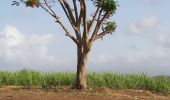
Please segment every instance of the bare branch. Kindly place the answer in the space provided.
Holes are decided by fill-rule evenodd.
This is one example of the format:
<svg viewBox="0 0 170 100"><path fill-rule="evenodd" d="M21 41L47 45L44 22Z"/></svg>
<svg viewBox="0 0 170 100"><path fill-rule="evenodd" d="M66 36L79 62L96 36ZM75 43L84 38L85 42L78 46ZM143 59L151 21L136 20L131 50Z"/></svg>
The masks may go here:
<svg viewBox="0 0 170 100"><path fill-rule="evenodd" d="M104 31L102 32L95 37L94 40L96 40L102 38L106 35L110 33L106 31Z"/></svg>
<svg viewBox="0 0 170 100"><path fill-rule="evenodd" d="M55 22L59 23L66 33L66 36L69 36L77 45L78 43L77 39L66 29L66 28L58 18L56 18L57 21Z"/></svg>
<svg viewBox="0 0 170 100"><path fill-rule="evenodd" d="M83 17L83 12L81 8L80 11L80 12L78 20L78 26L80 27L81 22Z"/></svg>
<svg viewBox="0 0 170 100"><path fill-rule="evenodd" d="M93 25L93 23L94 23L97 16L99 12L100 11L100 12L99 17L101 14L100 8L102 7L100 6L104 0L101 0L94 15L92 21L91 21L89 26L88 27L88 31L89 33Z"/></svg>
<svg viewBox="0 0 170 100"><path fill-rule="evenodd" d="M69 15L68 11L65 6L61 0L58 0L64 11L69 21L75 32L77 38L80 42L81 37L80 34L80 30L79 29L73 22L70 15Z"/></svg>
<svg viewBox="0 0 170 100"><path fill-rule="evenodd" d="M58 0L66 15L68 19L71 24L72 26L73 24L73 23L65 7L61 0Z"/></svg>
<svg viewBox="0 0 170 100"><path fill-rule="evenodd" d="M110 12L106 12L102 19L97 21L99 22L97 23L94 31L90 40L91 41L93 41L97 34L100 29L100 28L102 24L107 18L109 16Z"/></svg>
<svg viewBox="0 0 170 100"><path fill-rule="evenodd" d="M87 7L86 9L86 4L85 0L82 0L81 2L81 6L83 18L83 28L84 26L83 35L83 40L87 42L86 43L88 42L88 38L87 27L87 23L86 19L87 15L86 16L87 10L86 12Z"/></svg>
<svg viewBox="0 0 170 100"><path fill-rule="evenodd" d="M77 7L76 0L73 0L74 8L76 20L76 25L78 25L78 22L77 24L78 20L78 12Z"/></svg>
<svg viewBox="0 0 170 100"><path fill-rule="evenodd" d="M63 0L63 2L67 10L72 21L74 25L76 25L75 18L74 17L70 6L66 0Z"/></svg>
<svg viewBox="0 0 170 100"><path fill-rule="evenodd" d="M91 37L91 41L95 36L96 34L95 33L97 26L99 23L100 18L102 13L102 9L100 9L100 10L97 21L94 32L93 33Z"/></svg>
<svg viewBox="0 0 170 100"><path fill-rule="evenodd" d="M49 6L46 0L44 0L45 5L46 5L53 15L56 16L56 14L52 9L50 5Z"/></svg>
<svg viewBox="0 0 170 100"><path fill-rule="evenodd" d="M54 15L46 8L42 5L39 6L43 9L49 14L53 17L55 18L55 15Z"/></svg>
<svg viewBox="0 0 170 100"><path fill-rule="evenodd" d="M77 45L78 43L78 42L76 38L70 33L61 21L60 22L59 16L56 15L56 14L48 4L46 0L44 0L45 4L47 7L47 8L42 5L39 6L42 8L49 14L56 19L56 22L60 24L60 25L64 30L66 32L66 36L69 36Z"/></svg>

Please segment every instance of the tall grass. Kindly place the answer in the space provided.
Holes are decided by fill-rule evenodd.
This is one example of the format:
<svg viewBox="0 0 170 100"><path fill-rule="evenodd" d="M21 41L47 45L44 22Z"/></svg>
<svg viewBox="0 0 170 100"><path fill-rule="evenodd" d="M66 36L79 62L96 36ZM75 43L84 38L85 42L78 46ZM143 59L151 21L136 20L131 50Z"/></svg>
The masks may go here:
<svg viewBox="0 0 170 100"><path fill-rule="evenodd" d="M150 77L144 74L136 75L132 75L126 74L128 75L123 74L105 73L88 73L87 76L87 82L88 86L93 88L104 87L114 89L142 89L151 91L158 92L166 94L170 94L170 82L167 78L163 77L159 77L155 78ZM28 70L20 70L22 71L12 72L0 72L0 86L7 86L11 85L18 86L41 86L44 88L49 88L59 86L74 86L75 82L76 74L74 73L50 73L46 73Z"/></svg>

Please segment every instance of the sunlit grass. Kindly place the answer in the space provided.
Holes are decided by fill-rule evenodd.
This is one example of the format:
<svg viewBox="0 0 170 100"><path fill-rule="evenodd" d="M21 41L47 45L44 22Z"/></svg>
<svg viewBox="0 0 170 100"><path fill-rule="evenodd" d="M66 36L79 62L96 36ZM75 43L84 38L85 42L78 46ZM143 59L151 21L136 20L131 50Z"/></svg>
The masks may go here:
<svg viewBox="0 0 170 100"><path fill-rule="evenodd" d="M170 94L170 80L162 76L162 77L153 78L148 76L144 74L136 75L124 74L104 73L88 73L87 77L87 81L88 87L93 88L99 88L104 87L114 89L140 89L147 90L155 92L158 92L166 94ZM20 70L22 71L12 72L0 72L0 86L12 86L10 85L17 86L41 86L44 88L50 88L58 86L74 86L75 84L76 73L62 73L56 72L47 73L34 71L28 70Z"/></svg>

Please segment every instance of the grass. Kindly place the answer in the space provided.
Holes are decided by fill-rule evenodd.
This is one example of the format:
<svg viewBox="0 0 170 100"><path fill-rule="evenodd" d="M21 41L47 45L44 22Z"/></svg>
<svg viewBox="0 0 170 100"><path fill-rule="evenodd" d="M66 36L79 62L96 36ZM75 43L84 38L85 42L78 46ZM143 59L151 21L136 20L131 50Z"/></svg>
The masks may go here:
<svg viewBox="0 0 170 100"><path fill-rule="evenodd" d="M94 88L102 88L121 89L140 89L147 90L160 93L166 94L170 94L170 80L166 79L168 78L162 76L162 77L153 78L148 76L144 74L136 75L124 74L104 73L88 73L87 76L87 83L89 87ZM22 71L12 72L0 72L0 86L12 86L10 85L17 86L41 86L44 88L50 88L58 86L74 86L75 82L76 74L74 73L57 73L59 72L53 73L46 73L28 70L20 70Z"/></svg>

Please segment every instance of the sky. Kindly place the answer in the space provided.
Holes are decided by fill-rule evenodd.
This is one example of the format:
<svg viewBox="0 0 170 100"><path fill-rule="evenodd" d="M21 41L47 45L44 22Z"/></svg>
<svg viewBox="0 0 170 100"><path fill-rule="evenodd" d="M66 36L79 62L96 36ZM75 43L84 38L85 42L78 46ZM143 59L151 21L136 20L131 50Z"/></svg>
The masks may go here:
<svg viewBox="0 0 170 100"><path fill-rule="evenodd" d="M118 27L115 33L107 36L102 40L98 40L93 47L89 57L88 68L88 72L104 72L127 73L145 73L151 75L170 75L170 22L170 14L168 11L170 8L170 0L117 0L119 5L116 14L110 19L116 22ZM39 8L37 9L27 8L23 5L18 7L14 6L11 6L12 0L0 0L0 67L0 71L14 71L24 69L29 69L43 71L76 72L76 45L72 41L72 40L65 36L64 32L60 26L56 24L54 19L46 13L46 12ZM61 15L61 19L71 32L72 30L67 21L61 8L57 7L57 12ZM93 5L88 4L88 11L92 13L94 9Z"/></svg>

